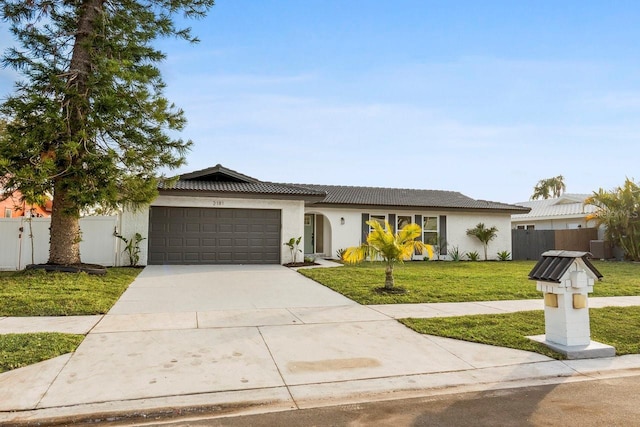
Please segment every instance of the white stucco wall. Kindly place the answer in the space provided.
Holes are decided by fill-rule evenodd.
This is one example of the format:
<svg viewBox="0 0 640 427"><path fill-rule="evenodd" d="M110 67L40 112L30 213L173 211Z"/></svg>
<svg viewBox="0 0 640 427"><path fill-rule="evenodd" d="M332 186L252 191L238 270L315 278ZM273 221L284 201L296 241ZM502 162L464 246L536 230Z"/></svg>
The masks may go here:
<svg viewBox="0 0 640 427"><path fill-rule="evenodd" d="M511 252L511 215L504 213L456 213L441 211L399 210L391 208L383 210L379 209L359 209L318 207L308 206L305 213L322 214L325 218L324 254L331 257L335 257L335 252L339 249L360 245L361 241L361 227L362 213L366 212L372 215L387 215L391 213L398 215L409 215L414 219L416 214L427 216L436 216L447 215L447 249L457 245L461 253L477 251L483 260L483 246L476 238L466 235L466 230L474 227L481 221L488 227L496 226L498 230L497 237L488 245L488 259L497 259L497 252L505 250ZM330 223L331 235L327 236L326 220ZM344 218L344 224L341 224L341 218ZM441 255L441 259L448 258Z"/></svg>
<svg viewBox="0 0 640 427"><path fill-rule="evenodd" d="M588 221L583 217L568 218L566 217L559 217L557 218L548 218L524 220L512 220L511 227L515 229L519 225L525 226L530 225L534 225L536 230L559 230L581 228L591 228L596 226L595 220Z"/></svg>
<svg viewBox="0 0 640 427"><path fill-rule="evenodd" d="M292 237L304 236L304 202L296 200L244 199L238 198L203 197L183 196L173 196L159 195L149 206L183 207L219 208L268 209L281 209L281 239L283 243L287 241ZM137 232L141 233L143 237L148 238L148 231L149 207L145 207L136 212L127 211L122 214L121 235L130 236ZM148 258L148 239L141 244L140 265L146 265ZM291 261L290 251L287 246L282 245L281 254L281 262L286 263ZM302 241L300 247L304 247Z"/></svg>
<svg viewBox="0 0 640 427"><path fill-rule="evenodd" d="M512 252L511 237L511 219L509 214L477 213L478 214L466 213L447 213L447 237L448 249L455 245L458 246L461 253L476 251L480 254L480 259L484 259L484 248L482 243L476 238L465 233L467 229L475 228L476 225L481 222L488 228L495 226L498 230L496 238L489 243L487 251L488 259L497 259L497 252L504 251Z"/></svg>
<svg viewBox="0 0 640 427"><path fill-rule="evenodd" d="M149 209L148 206L134 211L126 209L120 214L120 223L118 227L119 234L129 239L137 233L139 233L145 238L140 245L140 256L139 265L146 265L148 257L148 236L149 226L148 222L149 216ZM118 239L118 255L115 262L120 266L128 264L128 259L126 255L122 253L124 246L123 242Z"/></svg>

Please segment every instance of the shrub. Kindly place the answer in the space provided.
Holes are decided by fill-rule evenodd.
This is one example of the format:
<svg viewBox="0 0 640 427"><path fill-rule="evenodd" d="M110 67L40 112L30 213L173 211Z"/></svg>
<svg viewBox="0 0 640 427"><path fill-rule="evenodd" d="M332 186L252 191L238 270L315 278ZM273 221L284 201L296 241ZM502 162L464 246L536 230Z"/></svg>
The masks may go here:
<svg viewBox="0 0 640 427"><path fill-rule="evenodd" d="M501 261L509 261L511 258L511 253L508 251L504 250L497 253L498 259Z"/></svg>
<svg viewBox="0 0 640 427"><path fill-rule="evenodd" d="M479 254L477 251L471 251L473 252L468 252L465 254L469 261L478 261L480 255Z"/></svg>
<svg viewBox="0 0 640 427"><path fill-rule="evenodd" d="M448 255L450 256L453 261L460 261L462 257L462 255L459 250L459 247L457 246L452 246L452 248L448 251Z"/></svg>

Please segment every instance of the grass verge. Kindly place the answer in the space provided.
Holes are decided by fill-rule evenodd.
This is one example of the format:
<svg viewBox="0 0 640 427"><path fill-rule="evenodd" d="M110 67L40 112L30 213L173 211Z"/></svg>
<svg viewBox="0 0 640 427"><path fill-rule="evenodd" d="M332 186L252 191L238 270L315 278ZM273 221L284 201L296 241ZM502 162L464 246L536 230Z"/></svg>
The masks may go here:
<svg viewBox="0 0 640 427"><path fill-rule="evenodd" d="M544 334L544 314L543 310L491 315L478 315L454 317L419 319L410 318L400 320L403 324L420 333L445 337L474 342L535 352L558 359L564 358L562 355L539 343L529 340L526 336ZM640 353L640 307L608 307L597 309L590 309L590 323L592 340L604 343L616 347L616 355L633 354Z"/></svg>
<svg viewBox="0 0 640 427"><path fill-rule="evenodd" d="M41 270L34 270L15 272L5 272L0 275L0 316L58 316L102 314L108 311L139 273L141 269L123 268L110 268L105 276L99 276L89 275L85 273L70 273L48 272Z"/></svg>
<svg viewBox="0 0 640 427"><path fill-rule="evenodd" d="M384 266L380 263L371 262L334 268L302 269L300 273L362 304L379 304L476 301L526 299L541 298L541 293L536 290L535 281L528 280L528 274L535 265L535 261L483 262L419 262L415 261L397 265L394 271L396 285L405 288L408 292L402 295L388 295L376 293L374 289L384 284ZM604 276L603 280L597 283L592 296L617 296L640 295L640 264L623 262L603 262L595 261L595 265Z"/></svg>
<svg viewBox="0 0 640 427"><path fill-rule="evenodd" d="M43 361L66 353L73 352L84 339L84 335L78 335L54 333L33 333L31 334L12 334L0 335L0 373Z"/></svg>

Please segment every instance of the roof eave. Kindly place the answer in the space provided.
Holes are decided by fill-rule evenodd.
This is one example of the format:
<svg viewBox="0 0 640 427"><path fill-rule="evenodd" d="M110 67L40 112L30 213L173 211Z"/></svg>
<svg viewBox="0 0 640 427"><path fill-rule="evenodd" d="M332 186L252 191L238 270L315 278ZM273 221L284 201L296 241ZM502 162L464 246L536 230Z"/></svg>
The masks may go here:
<svg viewBox="0 0 640 427"><path fill-rule="evenodd" d="M312 205L315 207L338 208L369 209L375 208L380 209L388 209L392 208L399 209L426 209L442 211L465 211L480 212L503 213L524 212L520 209L487 208L465 207L444 206L428 205L408 205L386 204L347 203L329 203L321 201Z"/></svg>
<svg viewBox="0 0 640 427"><path fill-rule="evenodd" d="M571 215L558 215L536 216L525 216L514 218L512 216L512 222L520 222L533 221L548 220L571 219L587 219L588 214L573 214Z"/></svg>

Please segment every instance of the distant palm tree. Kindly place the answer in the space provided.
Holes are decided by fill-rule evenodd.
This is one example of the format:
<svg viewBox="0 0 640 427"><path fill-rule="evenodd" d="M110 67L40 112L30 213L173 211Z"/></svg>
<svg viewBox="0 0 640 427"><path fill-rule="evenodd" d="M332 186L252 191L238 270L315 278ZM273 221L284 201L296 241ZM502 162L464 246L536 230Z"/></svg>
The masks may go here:
<svg viewBox="0 0 640 427"><path fill-rule="evenodd" d="M498 229L494 226L490 228L485 227L484 223L478 223L475 228L466 230L466 234L475 237L480 240L484 247L484 257L485 261L488 259L487 254L488 243L496 237Z"/></svg>
<svg viewBox="0 0 640 427"><path fill-rule="evenodd" d="M560 196L566 190L566 186L564 182L564 178L562 175L558 175L558 176L538 181L538 182L534 188L534 192L531 197L531 200L542 199L548 199L552 197L556 198Z"/></svg>
<svg viewBox="0 0 640 427"><path fill-rule="evenodd" d="M587 217L587 220L595 219L599 227L603 224L606 228L605 235L606 239L624 250L626 258L635 261L640 261L640 186L627 177L623 186L610 191L600 189L585 200L585 204L594 205L598 209Z"/></svg>
<svg viewBox="0 0 640 427"><path fill-rule="evenodd" d="M360 246L347 248L342 258L348 263L356 263L368 258L373 261L378 257L382 258L386 264L385 271L385 281L384 290L390 290L394 289L394 282L393 269L395 263L410 259L413 253L416 252L422 253L425 249L431 258L433 255L433 250L431 246L415 239L421 236L422 230L420 224L408 224L394 235L389 224L386 220L384 229L378 221L372 220L366 223L374 229L367 237L367 241Z"/></svg>

